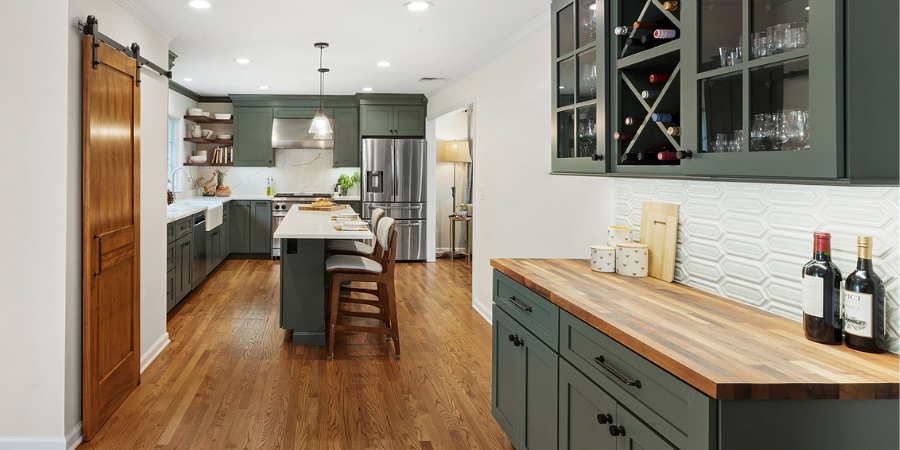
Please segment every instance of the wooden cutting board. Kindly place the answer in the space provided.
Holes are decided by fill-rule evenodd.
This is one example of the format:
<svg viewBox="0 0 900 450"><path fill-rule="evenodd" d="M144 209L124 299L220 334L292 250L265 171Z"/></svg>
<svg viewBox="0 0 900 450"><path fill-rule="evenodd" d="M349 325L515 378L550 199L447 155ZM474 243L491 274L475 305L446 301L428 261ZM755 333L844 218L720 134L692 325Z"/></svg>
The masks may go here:
<svg viewBox="0 0 900 450"><path fill-rule="evenodd" d="M302 204L298 205L298 210L313 211L335 211L345 209L347 205L338 204L328 207L315 207L310 204Z"/></svg>
<svg viewBox="0 0 900 450"><path fill-rule="evenodd" d="M677 235L679 205L645 201L642 207L642 216L640 232L640 243L649 245L649 276L665 281L671 282L674 278L675 255Z"/></svg>

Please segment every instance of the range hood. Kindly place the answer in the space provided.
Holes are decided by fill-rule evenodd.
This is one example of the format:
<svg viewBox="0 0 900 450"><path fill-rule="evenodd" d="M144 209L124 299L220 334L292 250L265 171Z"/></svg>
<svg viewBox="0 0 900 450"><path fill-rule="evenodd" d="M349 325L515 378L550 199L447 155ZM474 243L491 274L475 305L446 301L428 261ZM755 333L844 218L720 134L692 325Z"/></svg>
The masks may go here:
<svg viewBox="0 0 900 450"><path fill-rule="evenodd" d="M272 147L275 149L334 149L334 139L324 140L317 140L313 139L314 133L309 132L313 118L295 119L275 118L273 122L272 139ZM332 118L328 120L334 130L334 122Z"/></svg>

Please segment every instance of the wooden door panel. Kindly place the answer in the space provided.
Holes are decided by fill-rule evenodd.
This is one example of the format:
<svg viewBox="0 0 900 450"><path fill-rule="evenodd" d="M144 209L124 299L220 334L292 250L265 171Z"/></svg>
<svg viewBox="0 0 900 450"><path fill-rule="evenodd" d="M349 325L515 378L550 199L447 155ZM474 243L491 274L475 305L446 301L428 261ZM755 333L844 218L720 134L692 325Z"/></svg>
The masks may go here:
<svg viewBox="0 0 900 450"><path fill-rule="evenodd" d="M102 43L97 47L98 65L93 64L93 39L86 36L83 40L83 363L83 418L84 440L90 440L139 383L140 287L140 163L140 90L135 78L137 65L134 60Z"/></svg>

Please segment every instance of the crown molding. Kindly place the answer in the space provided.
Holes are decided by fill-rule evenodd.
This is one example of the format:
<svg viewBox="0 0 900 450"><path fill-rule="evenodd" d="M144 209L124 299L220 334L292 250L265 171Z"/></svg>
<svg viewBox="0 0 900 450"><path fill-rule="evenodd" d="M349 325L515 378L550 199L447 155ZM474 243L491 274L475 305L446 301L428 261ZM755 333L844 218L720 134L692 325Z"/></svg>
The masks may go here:
<svg viewBox="0 0 900 450"><path fill-rule="evenodd" d="M161 19L152 12L139 0L115 0L115 2L121 6L127 11L162 37L169 43L179 34L173 30Z"/></svg>
<svg viewBox="0 0 900 450"><path fill-rule="evenodd" d="M467 67L459 73L452 77L442 84L434 89L426 93L426 97L430 97L446 89L472 73L492 62L537 34L550 26L550 15L548 11L529 24L524 27L518 32Z"/></svg>

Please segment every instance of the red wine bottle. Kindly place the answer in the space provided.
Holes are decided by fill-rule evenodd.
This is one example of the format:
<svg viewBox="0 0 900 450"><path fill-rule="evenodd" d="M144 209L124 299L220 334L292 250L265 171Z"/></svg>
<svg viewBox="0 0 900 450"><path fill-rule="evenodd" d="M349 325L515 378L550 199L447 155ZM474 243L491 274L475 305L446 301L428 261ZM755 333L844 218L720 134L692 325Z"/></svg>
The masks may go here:
<svg viewBox="0 0 900 450"><path fill-rule="evenodd" d="M620 132L616 132L613 136L615 140L632 140L635 135L634 133Z"/></svg>
<svg viewBox="0 0 900 450"><path fill-rule="evenodd" d="M637 125L639 122L639 120L635 118L631 117L626 117L624 120L625 125L631 126L632 125Z"/></svg>
<svg viewBox="0 0 900 450"><path fill-rule="evenodd" d="M639 160L638 155L639 157L639 154L633 153L626 153L622 155L622 161L637 161Z"/></svg>
<svg viewBox="0 0 900 450"><path fill-rule="evenodd" d="M668 165L677 164L677 161L670 160L666 159L660 159L659 156L660 155L668 153L675 153L670 151L650 152L637 153L638 159L642 164L651 165Z"/></svg>
<svg viewBox="0 0 900 450"><path fill-rule="evenodd" d="M669 80L670 76L669 74L651 74L648 80L652 83L663 83Z"/></svg>
<svg viewBox="0 0 900 450"><path fill-rule="evenodd" d="M651 117L654 122L658 122L669 123L678 122L679 114L661 113L654 113Z"/></svg>
<svg viewBox="0 0 900 450"><path fill-rule="evenodd" d="M644 43L641 38L627 38L625 42L626 46L635 47L642 47L647 48L652 47L652 44Z"/></svg>
<svg viewBox="0 0 900 450"><path fill-rule="evenodd" d="M661 41L665 41L675 39L679 36L678 29L671 29L661 28L654 30L652 35L654 39Z"/></svg>
<svg viewBox="0 0 900 450"><path fill-rule="evenodd" d="M638 21L634 22L633 27L635 29L656 29L658 28L673 29L677 28L670 20L666 19L662 19L655 21Z"/></svg>
<svg viewBox="0 0 900 450"><path fill-rule="evenodd" d="M842 344L842 332L840 298L842 277L840 271L831 261L830 233L822 232L814 232L814 250L813 259L803 266L801 289L803 316L803 325L806 338L812 341L827 344Z"/></svg>
<svg viewBox="0 0 900 450"><path fill-rule="evenodd" d="M685 159L692 159L692 151L686 151L680 150L673 152L661 152L657 154L657 158L661 161L675 161Z"/></svg>
<svg viewBox="0 0 900 450"><path fill-rule="evenodd" d="M665 42L665 41L654 38L653 36L648 34L648 35L641 36L641 43L648 48L656 46L661 44Z"/></svg>
<svg viewBox="0 0 900 450"><path fill-rule="evenodd" d="M884 283L873 270L872 257L872 238L860 236L857 241L858 245L858 261L856 270L847 277L843 302L843 325L845 332L845 342L848 347L865 352L880 353L887 350L886 339L885 306L885 290Z"/></svg>
<svg viewBox="0 0 900 450"><path fill-rule="evenodd" d="M614 29L615 36L616 35L621 36L625 36L629 35L632 31L632 28L631 28L627 26L619 26Z"/></svg>

